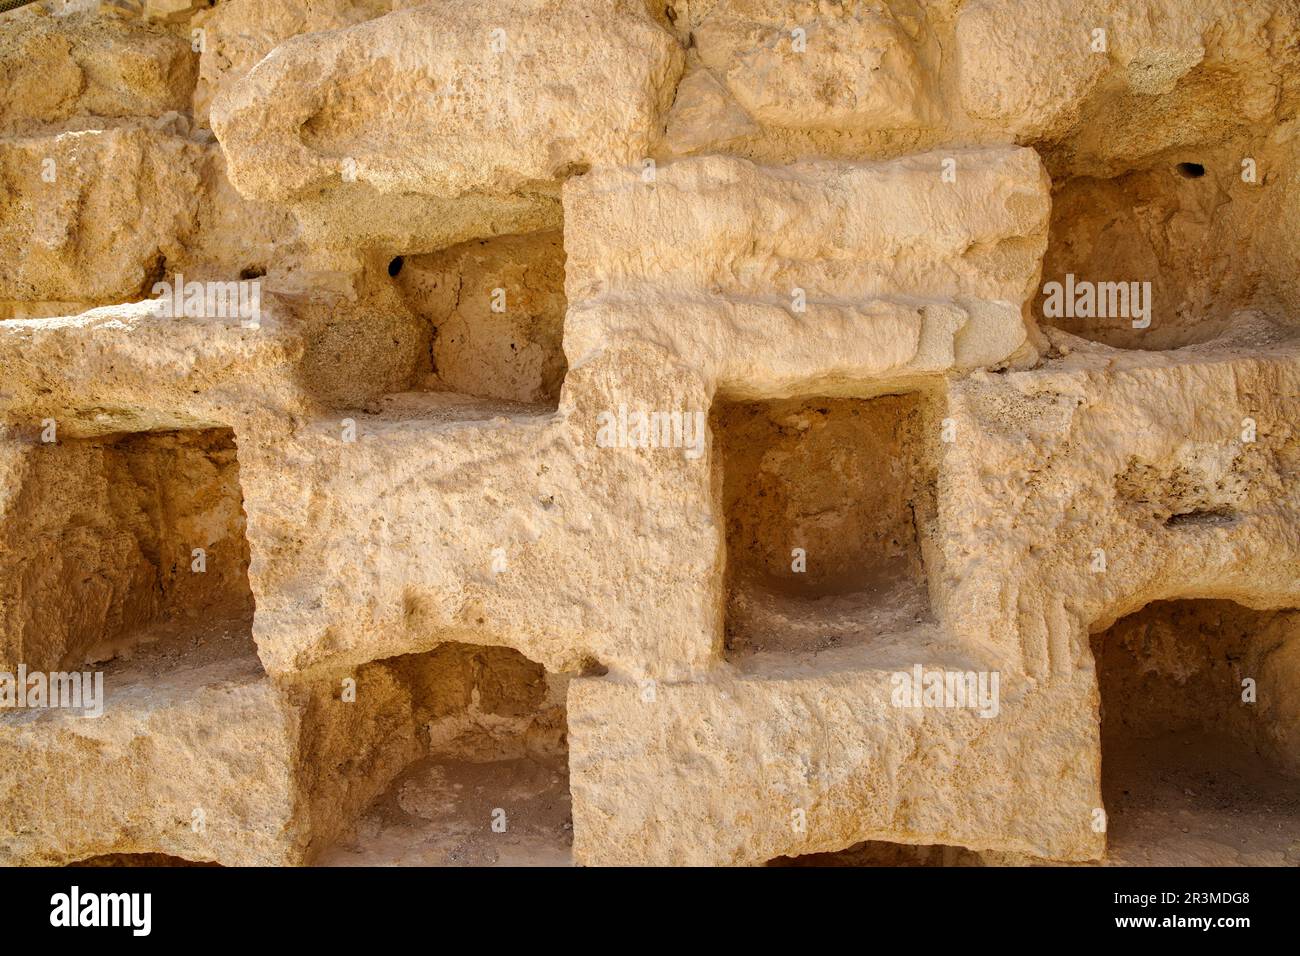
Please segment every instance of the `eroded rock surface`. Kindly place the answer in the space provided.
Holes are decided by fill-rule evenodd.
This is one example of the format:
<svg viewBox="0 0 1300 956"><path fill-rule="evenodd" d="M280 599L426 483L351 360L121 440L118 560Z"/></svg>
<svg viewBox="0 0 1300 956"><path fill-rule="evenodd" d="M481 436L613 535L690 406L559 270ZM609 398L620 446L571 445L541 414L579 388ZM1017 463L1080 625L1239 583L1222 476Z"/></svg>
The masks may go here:
<svg viewBox="0 0 1300 956"><path fill-rule="evenodd" d="M504 217L514 228L555 224L553 198L558 180L592 166L630 163L648 154L680 71L681 50L634 0L606 3L514 0L485 9L435 3L395 12L357 26L289 38L218 95L212 106L212 125L229 159L231 181L251 198L304 203L309 215L368 219L367 197L416 197L420 209L448 208L425 241L443 245L480 234L478 224L454 222L456 208L444 201L471 194L479 196L486 214ZM401 204L384 209L392 216Z"/></svg>
<svg viewBox="0 0 1300 956"><path fill-rule="evenodd" d="M0 863L968 865L1296 863L1300 591L1300 385L1296 6L1290 2L987 0L512 0L491 4L372 0L49 0L0 16L0 859ZM42 699L18 694L18 673L45 678Z"/></svg>

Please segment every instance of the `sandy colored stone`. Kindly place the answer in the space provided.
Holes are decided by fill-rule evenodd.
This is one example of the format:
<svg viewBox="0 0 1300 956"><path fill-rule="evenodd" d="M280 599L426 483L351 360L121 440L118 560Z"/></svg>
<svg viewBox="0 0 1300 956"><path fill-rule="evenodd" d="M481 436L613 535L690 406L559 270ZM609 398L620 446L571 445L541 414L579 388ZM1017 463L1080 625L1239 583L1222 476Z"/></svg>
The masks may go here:
<svg viewBox="0 0 1300 956"><path fill-rule="evenodd" d="M1035 311L1041 322L1089 339L1122 348L1167 349L1210 341L1239 324L1238 312L1249 311L1288 323L1297 298L1294 271L1300 252L1288 238L1283 224L1293 215L1297 199L1280 172L1291 163L1292 144L1282 141L1179 149L1147 168L1110 179L1079 178L1067 180L1054 192L1050 248L1044 262L1044 281L1117 281L1150 283L1149 324L1135 327L1132 315L1044 316L1045 296L1036 296ZM1252 163L1258 180L1243 181L1245 159ZM1220 255L1221 248L1232 248L1231 256Z"/></svg>
<svg viewBox="0 0 1300 956"><path fill-rule="evenodd" d="M1300 860L1297 585L1300 264L1295 3L948 0L515 0L494 4L360 0L59 0L0 17L0 482L0 668L94 667L107 678L105 714L0 709L0 863L761 865L1292 864ZM1150 316L1047 314L1048 283L1150 282ZM197 284L258 283L262 315L165 315L154 288L181 275ZM989 707L898 699L899 680L920 670L999 683Z"/></svg>
<svg viewBox="0 0 1300 956"><path fill-rule="evenodd" d="M304 342L283 319L291 314L268 295L260 328L248 328L238 317L205 319L172 318L160 314L157 300L87 311L78 316L0 322L0 352L6 372L0 397L10 427L31 442L38 440L42 420L53 416L59 437L81 437L112 432L231 426L253 407L252 394L263 409L301 407L306 400L295 383L294 369L306 351Z"/></svg>
<svg viewBox="0 0 1300 956"><path fill-rule="evenodd" d="M577 861L591 863L751 863L870 840L952 845L1062 859L1092 859L1103 850L1091 814L1101 804L1096 695L1087 635L1154 601L1182 597L1229 598L1248 607L1283 608L1296 604L1295 542L1277 508L1290 498L1280 479L1294 453L1288 410L1297 366L1292 341L1259 327L1250 341L1260 357L1236 358L1232 340L1176 357L1118 352L1052 335L1064 355L1041 370L969 377L953 385L946 404L955 423L955 442L942 443L935 517L919 530L937 626L919 621L863 635L873 619L849 605L803 599L803 614L823 616L822 635L834 634L835 614L856 614L855 639L732 656L735 668L689 684L659 684L651 702L636 683L586 680L573 684L569 703ZM891 706L891 675L917 666L1000 673L1003 710L994 718ZM926 755L963 754L924 785L927 809L952 801L935 827L899 787L928 774L928 755L897 764L890 748L923 713ZM964 803L985 784L998 788L1014 774L1018 798L981 819L975 835L960 828L992 806L991 796ZM1002 756L970 761L972 741L945 743L967 719L980 728L979 744ZM807 455L786 460L787 481L812 481L827 467ZM682 782L639 801L630 798L641 775ZM1240 442L1241 420L1251 415L1259 422L1257 442ZM1197 398L1171 406L1142 396L1173 391ZM1029 731L1023 721L1051 720L1053 733ZM806 832L790 827L795 808L806 812ZM1096 547L1106 551L1105 571L1092 571ZM991 655L982 663L959 663L963 654ZM963 789L947 797L944 782L959 779ZM888 823L876 830L869 822L877 808ZM850 793L872 793L869 804L856 803ZM1061 736L1068 725L1080 736L1066 743ZM1044 548L1044 528L1055 528L1051 545ZM1020 744L993 743L1004 732ZM1142 428L1122 427L1139 414ZM738 751L758 759L729 760Z"/></svg>
<svg viewBox="0 0 1300 956"><path fill-rule="evenodd" d="M185 138L139 126L123 127L0 139L0 180L9 198L0 219L0 253L13 264L0 280L0 300L56 300L101 303L144 298L166 259L176 260L195 215L203 149ZM140 206L138 196L150 197L146 206Z"/></svg>
<svg viewBox="0 0 1300 956"><path fill-rule="evenodd" d="M722 79L741 106L758 121L776 126L826 129L891 128L921 125L932 111L926 73L918 60L913 37L885 3L827 4L762 0L738 0L715 6L693 33L701 61Z"/></svg>
<svg viewBox="0 0 1300 956"><path fill-rule="evenodd" d="M679 672L705 665L714 643L709 599L684 585L716 570L716 539L697 524L708 497L708 467L674 449L594 449L599 399L560 418L531 408L435 393L391 395L374 412L346 411L305 423L291 438L262 446L253 435L243 476L253 550L263 557L250 572L260 611L255 632L267 670L278 673L342 666L382 656L422 651L443 640L510 645L554 671L576 671L591 661L640 673ZM669 490L699 504L679 516L646 510L635 513L634 525L661 540L635 553L610 548L614 527L598 520L629 481L643 488L646 501ZM656 604L673 609L651 633L639 629L649 580L657 581ZM386 526L382 542L361 558L351 544ZM404 520L390 523L385 514L400 499ZM292 490L279 478L288 468L301 478ZM356 440L343 440L351 426Z"/></svg>
<svg viewBox="0 0 1300 956"><path fill-rule="evenodd" d="M1279 108L1279 86L1293 54L1278 46L1278 36L1293 32L1297 12L1289 3L1235 4L1212 0L1172 4L1157 0L1129 4L1037 2L1023 5L990 0L964 4L956 20L955 35L962 104L975 117L993 123L1021 139L1074 140L1068 148L1081 172L1135 165L1170 146L1222 141L1233 133L1268 123ZM1005 27L1009 16L1019 21L1015 31Z"/></svg>
<svg viewBox="0 0 1300 956"><path fill-rule="evenodd" d="M372 192L404 208L409 193L417 213L469 193L523 230L551 225L538 218L560 179L591 166L630 162L648 154L681 67L681 49L634 3L598 4L600 19L589 17L588 4L533 0L515 0L501 7L462 9L449 21L443 3L401 10L357 26L289 39L218 96L212 107L211 123L229 159L231 180L245 196L289 202L307 200L309 221L366 205ZM487 232L470 223L455 232L446 223L412 251L427 251ZM565 80L537 83L538 72ZM598 44L603 56L594 60L588 52ZM342 225L341 232L356 236L355 225ZM356 238L377 242L384 236L367 234ZM584 102L578 90L600 94Z"/></svg>
<svg viewBox="0 0 1300 956"><path fill-rule="evenodd" d="M503 767L527 754L551 761L563 738L564 708L538 666L509 651L446 645L433 654L385 660L310 682L276 682L266 677L252 652L246 616L209 619L202 627L158 635L105 668L106 703L101 717L55 710L0 716L0 794L0 860L12 864L63 864L104 855L160 853L190 861L211 861L226 865L287 865L313 862L353 827L367 806L408 766L430 755Z"/></svg>
<svg viewBox="0 0 1300 956"><path fill-rule="evenodd" d="M193 26L203 31L203 48L199 59L197 87L194 91L194 117L206 125L210 104L217 92L234 83L283 41L302 34L335 30L361 23L410 4L385 0L289 0L225 0L193 16Z"/></svg>
<svg viewBox="0 0 1300 956"><path fill-rule="evenodd" d="M945 155L929 154L881 164L812 163L775 169L720 157L680 160L657 168L651 183L638 170L595 171L566 187L568 313L565 346L571 367L609 342L637 337L665 343L727 392L754 395L829 392L980 365L1026 360L1033 352L1024 303L1036 285L1048 209L1045 178L1034 154L1010 149L954 153L955 182L943 182ZM657 234L667 241L652 259L643 254L644 243Z"/></svg>
<svg viewBox="0 0 1300 956"><path fill-rule="evenodd" d="M28 131L72 118L89 116L112 118L155 115L186 108L196 81L197 59L186 39L155 26L78 14L62 18L6 19L5 29L0 30L0 132L9 133Z"/></svg>
<svg viewBox="0 0 1300 956"><path fill-rule="evenodd" d="M706 69L695 69L686 73L678 86L675 100L666 122L664 145L671 153L685 155L727 145L758 131L758 126L710 71Z"/></svg>
<svg viewBox="0 0 1300 956"><path fill-rule="evenodd" d="M104 307L73 316L8 321L0 324L0 348L9 372L0 395L0 404L10 425L31 439L46 416L58 419L61 435L82 436L118 431L241 425L256 418L258 427L280 433L293 427L294 417L326 408L366 402L407 386L426 372L431 328L405 306L382 266L375 266L383 282L363 271L344 275L326 272L309 274L310 294L289 280L261 282L260 313L253 322L236 314L171 317L161 294L129 305ZM222 289L239 282L218 273ZM202 270L185 279L203 278ZM355 373L341 374L345 365Z"/></svg>
<svg viewBox="0 0 1300 956"><path fill-rule="evenodd" d="M148 434L58 443L32 443L24 449L19 491L6 503L0 561L10 585L0 605L0 669L13 674L21 662L31 669L62 670L113 658L129 634L170 618L252 611L247 582L248 555L235 449L228 433L215 430ZM202 573L193 572L194 549L203 551Z"/></svg>
<svg viewBox="0 0 1300 956"><path fill-rule="evenodd" d="M1013 125L1015 132L1037 136L1059 131L1111 65L1105 48L1094 51L1092 29L1106 30L1106 21L1097 20L1100 4L1080 10L1077 4L1041 2L1019 7L994 0L976 0L963 6L956 23L957 52L963 75L962 105L977 118ZM1008 32L1004 27L1007 16L1017 16L1024 28Z"/></svg>
<svg viewBox="0 0 1300 956"><path fill-rule="evenodd" d="M707 680L684 685L658 684L651 702L636 684L582 679L571 684L569 706L576 863L590 865L755 865L780 856L838 850L867 839L1011 850L1061 859L1086 859L1101 853L1103 840L1089 828L1092 808L1100 804L1095 762L1096 730L1086 676L1048 692L1004 685L1001 713L991 721L967 711L891 707L891 672L918 664L967 670L988 666L954 657L930 643L924 650L903 640L864 655L824 654L816 664L775 664L741 676L720 672ZM1001 799L1010 776L1018 781L1015 801Z"/></svg>
<svg viewBox="0 0 1300 956"><path fill-rule="evenodd" d="M943 446L942 481L953 493L939 496L939 523L945 528L939 567L931 572L931 590L949 627L975 641L996 640L1028 673L1046 681L1074 670L1085 657L1081 634L1103 628L1152 601L1198 597L1228 598L1251 608L1285 608L1296 602L1297 543L1286 516L1294 506L1287 476L1295 455L1289 380L1298 373L1293 343L1265 325L1234 340L1252 352L1242 357L1229 340L1173 353L1120 352L1052 333L1065 355L1042 369L995 378L977 374L953 387L950 411L958 440ZM1104 552L1104 571L1093 571L1098 551ZM1182 394L1177 402L1158 400L1157 394Z"/></svg>
<svg viewBox="0 0 1300 956"><path fill-rule="evenodd" d="M99 306L125 304L151 297L155 282L174 282L177 272L192 280L226 282L273 272L284 263L300 259L296 224L286 211L241 198L228 183L221 151L193 130L185 117L172 111L154 121L0 138L0 174L11 191L11 203L0 215L0 246L15 256L15 265L0 281L0 314L10 319L67 316ZM154 197L143 210L139 196Z"/></svg>
<svg viewBox="0 0 1300 956"><path fill-rule="evenodd" d="M0 857L9 863L57 864L113 852L161 852L191 860L270 865L300 860L302 835L294 834L295 803L288 772L295 758L296 716L277 696L250 654L137 684L117 687L106 677L107 698L104 716L90 719L68 711L34 711L23 721L7 713L0 728L0 789L5 796L0 838ZM195 809L202 811L203 833L194 831Z"/></svg>
<svg viewBox="0 0 1300 956"><path fill-rule="evenodd" d="M395 260L389 267L398 269L398 286L404 301L432 326L428 387L486 398L531 403L557 403L566 368L563 350L565 259L562 236L558 233L541 233L524 236L475 241L434 254Z"/></svg>
<svg viewBox="0 0 1300 956"><path fill-rule="evenodd" d="M1230 601L1154 602L1093 637L1103 705L1103 733L1115 738L1116 746L1154 736L1158 730L1175 733L1189 731L1231 739L1244 753L1261 752L1294 772L1300 749L1295 736L1300 729L1300 716L1288 689L1300 659L1292 636L1298 620L1293 611L1252 611ZM1245 693L1247 680L1255 682L1250 695Z"/></svg>
<svg viewBox="0 0 1300 956"><path fill-rule="evenodd" d="M1222 0L1065 3L1049 0L1021 3L996 0L823 4L770 0L728 0L716 3L676 4L672 30L719 84L749 59L764 65L749 80L777 111L768 118L746 113L753 126L743 130L723 119L740 104L728 95L729 109L713 108L714 123L699 119L698 92L684 85L674 109L677 127L663 144L670 156L722 151L766 164L786 164L813 156L851 160L878 159L958 145L1016 142L1038 148L1055 180L1065 175L1110 177L1162 162L1169 149L1193 150L1233 143L1237 160L1255 150L1261 133L1289 123L1295 50L1283 39L1295 33L1297 12L1287 0L1242 4ZM832 104L873 83L897 91L884 115L858 124L859 116L822 124ZM853 22L887 22L910 58L881 59L883 44L825 42ZM806 52L793 53L795 27L806 30ZM908 124L889 119L890 111L910 108L915 115ZM806 86L815 76L828 80L823 87Z"/></svg>

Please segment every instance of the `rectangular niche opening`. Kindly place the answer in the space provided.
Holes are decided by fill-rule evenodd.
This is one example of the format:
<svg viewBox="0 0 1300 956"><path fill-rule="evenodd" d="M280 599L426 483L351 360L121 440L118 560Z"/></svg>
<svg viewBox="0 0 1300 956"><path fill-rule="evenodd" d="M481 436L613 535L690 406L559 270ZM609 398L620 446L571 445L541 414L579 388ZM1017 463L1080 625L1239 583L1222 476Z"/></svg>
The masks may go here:
<svg viewBox="0 0 1300 956"><path fill-rule="evenodd" d="M864 399L843 398L760 402L716 403L710 418L722 473L720 483L727 545L725 651L732 660L760 653L811 655L835 648L869 644L882 636L895 635L932 623L922 546L924 530L932 519L934 492L932 439L925 398L917 393Z"/></svg>
<svg viewBox="0 0 1300 956"><path fill-rule="evenodd" d="M395 706L408 708L375 746L402 754L390 783L315 861L324 866L415 865L444 866L499 866L568 865L571 861L572 825L565 702L568 676L551 672L509 647L446 643L429 652L389 658L357 669L357 700L373 695L372 687L396 685ZM309 784L318 795L351 788L349 781L318 778ZM344 774L374 778L374 761L343 766ZM347 735L355 745L361 735Z"/></svg>
<svg viewBox="0 0 1300 956"><path fill-rule="evenodd" d="M123 434L34 445L27 460L27 472L0 531L0 575L8 584L0 636L0 664L40 671L99 669L109 678L139 672L161 674L181 664L191 666L255 654L251 631L254 602L248 579L249 552L233 431L214 429Z"/></svg>
<svg viewBox="0 0 1300 956"><path fill-rule="evenodd" d="M1102 786L1107 828L1107 857L1110 862L1145 865L1300 865L1300 708L1293 693L1300 675L1300 611L1255 611L1226 600L1156 601L1092 637L1101 701Z"/></svg>
<svg viewBox="0 0 1300 956"><path fill-rule="evenodd" d="M1039 324L1120 349L1171 350L1209 342L1248 323L1255 326L1246 340L1252 349L1279 335L1267 313L1277 306L1261 294L1258 275L1222 253L1221 237L1231 215L1214 199L1234 172L1170 157L1118 176L1072 175L1053 183L1048 243L1043 260L1042 280L1032 308ZM1207 158L1189 149L1188 160ZM1253 317L1237 314L1247 310L1260 312ZM1264 241L1261 236L1249 235L1246 240Z"/></svg>
<svg viewBox="0 0 1300 956"><path fill-rule="evenodd" d="M469 241L434 253L394 257L387 270L406 305L430 326L431 334L427 363L418 385L424 391L474 397L486 403L509 403L553 412L558 407L560 390L568 367L562 346L565 311L565 255L561 230Z"/></svg>

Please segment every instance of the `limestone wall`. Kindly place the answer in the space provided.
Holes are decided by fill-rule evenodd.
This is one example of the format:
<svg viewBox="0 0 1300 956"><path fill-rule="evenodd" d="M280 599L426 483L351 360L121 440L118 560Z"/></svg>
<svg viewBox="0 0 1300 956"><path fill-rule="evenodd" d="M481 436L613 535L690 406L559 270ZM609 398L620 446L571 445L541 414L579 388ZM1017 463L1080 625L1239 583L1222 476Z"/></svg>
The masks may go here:
<svg viewBox="0 0 1300 956"><path fill-rule="evenodd" d="M0 864L35 864L162 854L196 862L755 865L770 862L1143 862L1158 842L1171 862L1300 862L1300 846L1226 833L1182 853L1165 838L1176 775L1114 783L1146 745L1197 732L1196 766L1255 760L1242 785L1186 810L1211 824L1300 768L1300 673L1300 433L1300 174L1296 170L1300 5L1292 0L505 0L475 5L444 0L88 0L36 3L0 18L0 705ZM18 706L18 671L102 674L102 708ZM1250 811L1300 825L1300 810L1283 800Z"/></svg>

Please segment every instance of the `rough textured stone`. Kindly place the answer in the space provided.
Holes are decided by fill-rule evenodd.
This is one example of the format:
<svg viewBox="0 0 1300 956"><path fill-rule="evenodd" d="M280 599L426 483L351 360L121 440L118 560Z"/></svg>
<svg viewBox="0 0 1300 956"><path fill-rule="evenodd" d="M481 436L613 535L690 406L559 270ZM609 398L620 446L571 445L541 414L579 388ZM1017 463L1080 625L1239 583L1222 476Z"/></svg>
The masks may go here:
<svg viewBox="0 0 1300 956"><path fill-rule="evenodd" d="M196 81L196 58L188 42L158 27L79 15L61 19L39 18L15 21L0 33L0 131L11 133L83 116L114 118L165 113L186 108Z"/></svg>
<svg viewBox="0 0 1300 956"><path fill-rule="evenodd" d="M337 202L363 207L368 195L451 199L471 193L500 198L488 203L494 213L526 227L561 178L591 166L630 162L648 154L681 67L681 51L636 3L559 3L554 0L515 0L489 8L459 8L450 20L447 5L437 3L393 13L358 26L288 39L219 96L212 106L212 125L229 159L232 183L248 197L285 201L308 199L329 191ZM423 252L477 234L467 223L464 234L430 235Z"/></svg>
<svg viewBox="0 0 1300 956"><path fill-rule="evenodd" d="M688 684L660 684L650 701L635 683L583 680L571 690L570 713L577 860L593 863L750 863L877 838L1082 860L1101 853L1092 813L1102 805L1094 717L1096 693L1086 635L1156 600L1197 597L1227 598L1249 607L1286 608L1296 604L1296 538L1288 522L1295 506L1283 484L1295 454L1291 425L1297 356L1291 343L1263 347L1258 357L1238 358L1230 342L1181 357L1121 353L1053 335L1065 356L1040 370L974 376L952 386L947 402L957 438L942 447L935 521L925 529L925 566L940 625L896 625L860 646L765 650L736 660L742 671ZM889 707L890 675L914 666L1001 673L1002 711L993 720ZM991 806L981 787L1000 788L1011 773L1020 781L1015 802L966 833L960 829ZM786 463L790 481L809 480L824 470L816 459ZM899 764L895 753L915 754L914 734L924 734L926 757ZM1242 420L1256 419L1257 441L1241 442ZM824 600L803 606L806 615L836 613ZM1156 393L1186 396L1174 405L1151 400ZM1289 718L1280 718L1274 732L1289 740ZM791 827L794 810L806 814L806 830ZM680 781L672 788L642 786L651 779ZM927 793L922 807L911 799L911 785ZM1094 571L1097 548L1107 555L1104 571ZM980 664L959 658L974 653L992 655ZM1122 427L1140 409L1142 428ZM872 793L870 804L856 803L850 793ZM946 804L936 823L925 813ZM1053 731L1028 729L1042 719ZM819 634L836 634L828 619Z"/></svg>
<svg viewBox="0 0 1300 956"><path fill-rule="evenodd" d="M302 360L307 346L275 313L288 313L268 297L261 327L253 331L237 319L173 319L160 315L155 301L93 310L71 317L0 322L0 353L6 373L0 398L12 427L34 442L43 416L55 414L61 437L82 437L113 432L229 426L248 410L250 393L259 394L265 408L301 406L306 401L295 384L294 365Z"/></svg>
<svg viewBox="0 0 1300 956"><path fill-rule="evenodd" d="M694 511L681 515L642 513L632 520L663 540L639 555L611 549L617 528L598 519L612 507L608 496L633 483L645 494L691 494L702 509L708 495L708 469L668 450L631 457L609 448L583 455L578 449L593 445L595 413L576 413L570 425L535 410L431 393L392 395L374 413L344 412L304 424L292 438L261 447L253 434L243 472L255 561L251 579L260 610L255 630L263 660L273 673L355 664L372 657L421 651L445 640L508 645L556 671L577 671L590 659L639 673L676 673L704 665L713 643L706 596L684 585L716 569L716 547ZM666 590L655 600L675 613L649 632L636 624L651 610L642 605L649 580ZM359 547L379 526L387 529L363 555ZM281 477L288 469L301 477L295 488L287 490ZM355 430L355 441L345 441L346 418ZM402 521L389 520L390 508L401 509Z"/></svg>
<svg viewBox="0 0 1300 956"><path fill-rule="evenodd" d="M827 129L892 128L922 125L931 111L926 74L918 60L912 36L885 2L838 5L803 2L774 3L769 0L718 4L693 33L701 61L723 78L738 102L757 120L777 126Z"/></svg>
<svg viewBox="0 0 1300 956"><path fill-rule="evenodd" d="M708 865L1298 864L1300 713L1288 693L1300 674L1300 444L1300 269L1295 2L863 0L512 0L495 4L354 0L50 0L0 17L0 24L0 615L0 863ZM98 670L105 678L104 714L8 705L9 670ZM202 293L192 314L169 316L164 292L182 276ZM238 282L260 294L253 318L216 307ZM1063 310L1053 282L1089 290Z"/></svg>
<svg viewBox="0 0 1300 956"><path fill-rule="evenodd" d="M45 300L102 303L143 298L160 275L158 266L168 259L177 260L196 213L203 150L197 144L169 133L136 126L0 139L0 180L8 198L0 218L0 255L13 264L0 279L0 300Z"/></svg>
<svg viewBox="0 0 1300 956"><path fill-rule="evenodd" d="M194 92L194 112L196 119L206 123L209 107L217 92L235 83L283 41L302 34L335 30L361 23L410 4L383 0L226 0L193 17L194 26L203 31L203 47L199 62L197 87Z"/></svg>
<svg viewBox="0 0 1300 956"><path fill-rule="evenodd" d="M8 714L0 733L0 790L5 796L0 838L0 858L10 863L63 863L112 852L162 852L192 860L265 865L296 861L303 837L295 832L295 795L288 772L295 759L296 715L279 700L251 654L139 682L109 689L102 718L88 719L69 711L35 711L18 721ZM193 828L202 819L203 833Z"/></svg>
<svg viewBox="0 0 1300 956"><path fill-rule="evenodd" d="M565 347L571 367L609 342L635 337L666 344L728 392L763 394L836 390L1030 358L1034 348L1025 319L1026 301L1036 287L1048 212L1047 181L1034 154L1019 149L921 155L881 164L811 163L771 170L722 156L677 161L657 168L652 183L634 169L593 172L566 188L568 314ZM650 236L665 237L653 259L642 250ZM951 157L956 181L944 182L944 159Z"/></svg>
<svg viewBox="0 0 1300 956"><path fill-rule="evenodd" d="M135 435L117 439L37 443L27 446L19 491L5 510L5 538L0 547L0 562L11 585L0 604L0 667L12 674L21 662L34 669L58 670L112 658L133 633L166 619L252 612L247 579L248 558L235 449L228 433L217 430ZM203 551L203 573L192 573L194 549Z"/></svg>
<svg viewBox="0 0 1300 956"><path fill-rule="evenodd" d="M1295 54L1279 47L1278 37L1294 31L1297 11L1288 3L1232 4L1206 0L1177 5L1150 0L1130 4L1041 2L1025 4L978 0L963 5L955 23L956 54L960 65L962 103L971 114L1026 138L1079 137L1079 151L1100 163L1129 160L1176 143L1185 144L1222 136L1232 129L1264 122L1276 110L1284 66ZM1006 29L1007 17L1018 18L1018 29Z"/></svg>
<svg viewBox="0 0 1300 956"><path fill-rule="evenodd" d="M1296 360L1293 346L1275 330L1250 326L1237 342L1251 343L1250 354L1240 355L1230 340L1169 354L1116 351L1052 333L1065 355L1043 368L994 379L979 373L954 387L950 408L959 440L945 446L943 469L953 497L940 496L940 522L953 529L941 545L945 586L937 591L949 627L983 641L996 634L1029 674L1044 680L1078 666L1084 629L1102 629L1153 600L1200 597L1227 598L1252 608L1287 607L1296 601L1297 540L1289 518L1295 503L1288 479L1297 453L1292 427ZM1099 551L1104 552L1104 571L1093 571Z"/></svg>
<svg viewBox="0 0 1300 956"><path fill-rule="evenodd" d="M1096 734L1089 680L1082 676L1048 694L1004 685L1001 713L992 721L968 711L905 709L891 706L891 672L922 664L966 670L989 666L901 641L868 657L824 654L815 666L781 668L681 685L659 685L650 703L635 684L583 679L571 685L569 711L575 818L575 861L595 865L753 865L781 856L842 849L862 840L957 844L1065 859L1087 859L1100 854L1104 839L1090 829L1091 809L1100 805L1095 757ZM1001 799L1010 773L1025 784L1010 803Z"/></svg>
<svg viewBox="0 0 1300 956"><path fill-rule="evenodd" d="M532 235L471 242L436 254L392 260L389 271L397 270L403 301L432 325L429 387L481 397L526 403L557 403L566 367L562 347L565 307L565 256L560 233L541 233Z"/></svg>
<svg viewBox="0 0 1300 956"><path fill-rule="evenodd" d="M444 725L459 718L465 733L487 732L483 717L465 716L465 706L429 698L429 688L455 679L456 671L434 658L374 662L347 675L354 699L345 699L345 674L311 683L278 684L264 675L248 641L246 623L218 634L210 627L197 645L164 641L107 670L104 716L89 719L70 711L35 712L0 725L0 792L6 796L0 816L0 861L32 863L66 863L104 854L154 852L227 865L278 865L309 862L351 826L360 812L400 771L426 751L430 737L421 727L440 706ZM498 665L490 674L509 677Z"/></svg>

